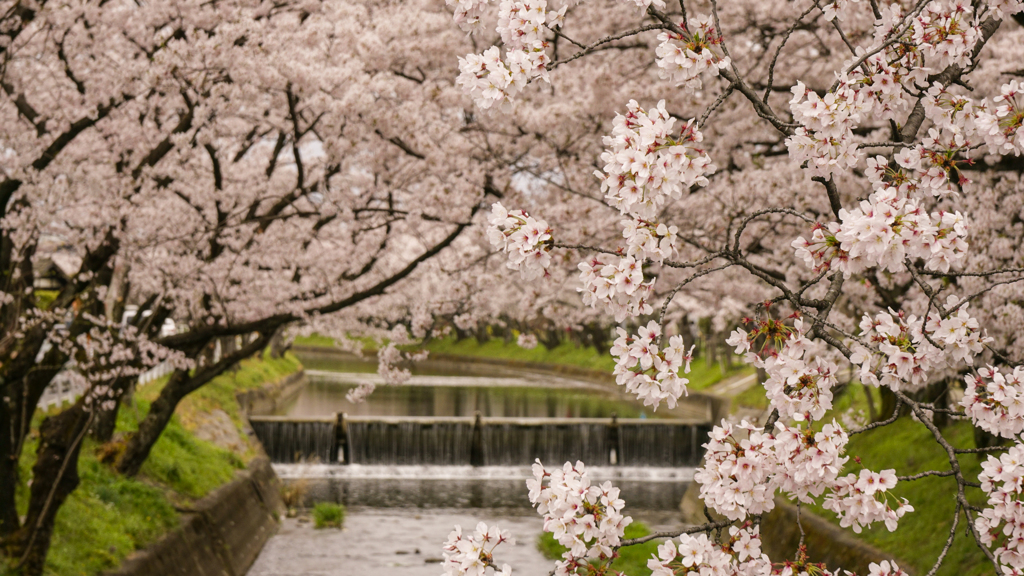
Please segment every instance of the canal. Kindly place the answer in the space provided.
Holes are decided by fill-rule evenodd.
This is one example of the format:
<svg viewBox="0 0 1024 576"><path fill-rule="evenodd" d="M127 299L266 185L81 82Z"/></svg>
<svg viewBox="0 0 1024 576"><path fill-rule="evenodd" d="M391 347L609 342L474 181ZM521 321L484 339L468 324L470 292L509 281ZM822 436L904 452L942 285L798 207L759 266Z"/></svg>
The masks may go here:
<svg viewBox="0 0 1024 576"><path fill-rule="evenodd" d="M287 518L250 570L248 576L276 576L369 574L423 576L440 574L441 546L455 523L471 529L479 520L511 530L519 542L497 560L512 564L518 574L547 574L553 564L539 553L535 543L541 532L541 519L530 506L525 485L533 455L560 456L586 454L600 465L588 466L595 481L610 480L621 489L627 513L658 531L683 527L678 505L693 474L696 450L706 422L707 407L696 401L673 411L654 412L622 394L612 385L539 372L512 371L498 366L469 363L427 362L418 366L411 381L401 386L380 386L364 404L348 403L346 392L360 382L375 379L375 365L320 354L302 357L309 383L271 416L253 419L254 428L265 445L276 445L274 469L303 506L326 501L344 504L348 511L343 529L315 530L307 517ZM481 449L480 465L468 465L475 434ZM563 464L550 458L544 462L549 466ZM675 434L673 442L660 439ZM317 442L319 448L301 448Z"/></svg>

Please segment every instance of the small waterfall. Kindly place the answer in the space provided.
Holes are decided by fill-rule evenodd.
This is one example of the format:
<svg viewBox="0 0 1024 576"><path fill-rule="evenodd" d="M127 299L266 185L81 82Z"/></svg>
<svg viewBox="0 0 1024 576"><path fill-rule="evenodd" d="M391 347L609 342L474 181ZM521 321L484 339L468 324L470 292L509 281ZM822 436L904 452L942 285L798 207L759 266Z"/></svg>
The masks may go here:
<svg viewBox="0 0 1024 576"><path fill-rule="evenodd" d="M316 462L337 464L340 452L345 454L344 464L403 466L416 465L454 466L528 466L538 458L548 466L580 460L590 466L671 467L692 467L699 463L710 427L685 421L624 419L486 418L371 417L341 418L331 421L293 421L278 417L255 417L250 420L272 463Z"/></svg>
<svg viewBox="0 0 1024 576"><path fill-rule="evenodd" d="M548 466L581 460L590 465L609 465L610 447L608 422L594 423L587 422L575 423L563 421L548 424L540 420L536 422L489 423L482 428L482 436L484 463L491 466L498 465L504 466L530 464L538 458Z"/></svg>
<svg viewBox="0 0 1024 576"><path fill-rule="evenodd" d="M279 463L318 462L337 462L335 443L336 434L334 421L300 421L252 419L251 424L255 435L259 439L272 462Z"/></svg>
<svg viewBox="0 0 1024 576"><path fill-rule="evenodd" d="M665 424L654 422L622 423L619 427L619 441L621 449L620 464L626 466L659 466L678 467L698 465L703 454L702 444L706 442L709 427L700 425Z"/></svg>
<svg viewBox="0 0 1024 576"><path fill-rule="evenodd" d="M424 421L354 421L347 424L351 464L364 464L413 465L419 464L460 465L470 464L473 430L473 421L438 422Z"/></svg>

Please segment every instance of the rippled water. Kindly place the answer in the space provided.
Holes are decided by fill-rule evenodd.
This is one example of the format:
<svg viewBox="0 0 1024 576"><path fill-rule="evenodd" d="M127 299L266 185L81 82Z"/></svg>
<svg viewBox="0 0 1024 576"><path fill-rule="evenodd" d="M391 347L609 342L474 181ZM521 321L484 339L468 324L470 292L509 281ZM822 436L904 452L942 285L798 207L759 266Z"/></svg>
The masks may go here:
<svg viewBox="0 0 1024 576"><path fill-rule="evenodd" d="M497 561L511 563L517 574L548 575L553 565L538 552L535 543L541 532L541 520L529 503L525 480L533 476L528 466L490 466L274 464L275 471L289 487L300 492L303 505L326 501L344 503L350 510L343 530L314 530L309 522L286 518L279 533L272 538L247 576L395 575L404 576L435 576L440 573L441 546L455 523L470 529L480 521L512 530L520 544L502 551ZM342 361L331 355L301 355L310 382L293 401L278 412L281 416L326 417L342 411L351 416L408 416L441 417L472 416L478 412L484 417L607 418L614 413L621 417L703 417L705 408L685 407L673 412L660 410L655 414L608 385L481 364L424 363L414 367L414 378L403 387L380 386L364 404L348 403L345 392L360 381L376 379L374 363ZM627 504L626 512L657 530L674 529L683 524L677 507L693 474L693 468L588 467L594 482L613 481Z"/></svg>
<svg viewBox="0 0 1024 576"><path fill-rule="evenodd" d="M420 466L318 465L296 464L292 465L275 465L275 471L288 485L299 488L307 505L323 501L337 502L350 506L367 506L385 508L455 509L468 508L500 509L507 512L533 509L527 494L525 480L533 477L530 467L492 466L481 467L459 466ZM589 475L595 483L610 481L618 487L630 513L676 510L693 475L693 468L588 467Z"/></svg>

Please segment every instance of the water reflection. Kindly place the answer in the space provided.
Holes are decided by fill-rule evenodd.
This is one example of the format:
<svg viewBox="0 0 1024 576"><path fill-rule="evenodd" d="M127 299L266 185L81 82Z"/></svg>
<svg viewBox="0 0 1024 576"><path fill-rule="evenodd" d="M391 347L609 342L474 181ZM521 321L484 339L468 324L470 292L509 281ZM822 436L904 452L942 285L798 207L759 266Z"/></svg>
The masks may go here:
<svg viewBox="0 0 1024 576"><path fill-rule="evenodd" d="M346 394L355 383L319 377L312 372L308 383L295 399L279 408L275 415L302 417L328 416L340 411L355 416L472 416L478 412L485 417L596 418L608 418L614 413L623 418L649 417L654 415L633 402L602 390L511 385L507 382L495 381L496 386L481 386L478 378L449 377L449 385L426 385L416 381L400 386L381 386L362 403L352 403L346 400ZM479 385L460 385L459 380L469 380Z"/></svg>
<svg viewBox="0 0 1024 576"><path fill-rule="evenodd" d="M509 514L525 513L532 509L524 482L533 475L528 467L402 466L379 466L275 465L276 472L290 486L299 488L306 504L329 501L345 504L382 508L458 509L481 508L504 511ZM626 513L636 513L677 510L694 469L687 468L659 469L624 467L588 467L592 481L599 483L610 479L621 491L621 495L627 504Z"/></svg>

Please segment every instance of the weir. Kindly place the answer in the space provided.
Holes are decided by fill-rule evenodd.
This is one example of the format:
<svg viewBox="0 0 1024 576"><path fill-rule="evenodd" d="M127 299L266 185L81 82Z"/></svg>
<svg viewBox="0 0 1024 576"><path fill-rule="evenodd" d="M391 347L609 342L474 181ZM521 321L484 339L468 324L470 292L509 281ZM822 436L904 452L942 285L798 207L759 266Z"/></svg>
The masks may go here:
<svg viewBox="0 0 1024 576"><path fill-rule="evenodd" d="M711 428L707 423L684 420L593 418L519 418L445 417L349 417L339 413L335 418L298 418L254 415L250 420L253 430L273 463L305 462L384 465L447 465L506 466L530 465L538 458L545 462L583 461L589 465L616 466L688 467L699 464L703 444Z"/></svg>

